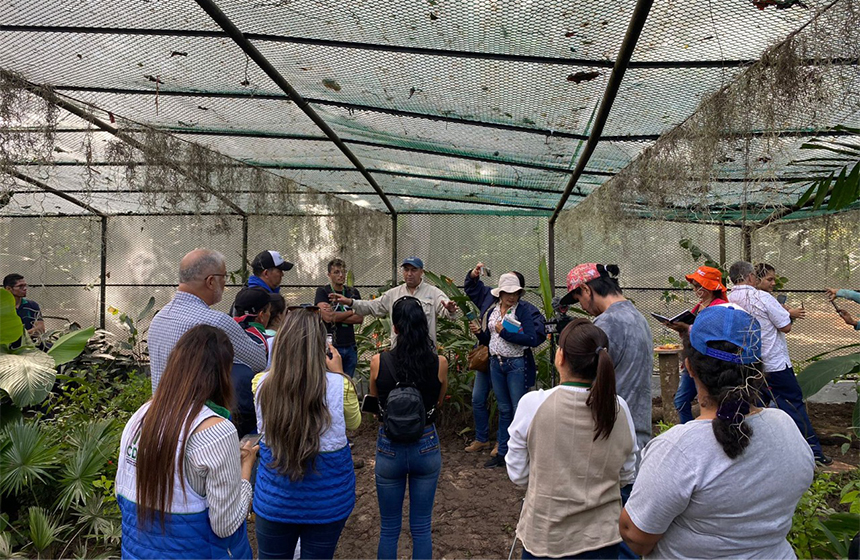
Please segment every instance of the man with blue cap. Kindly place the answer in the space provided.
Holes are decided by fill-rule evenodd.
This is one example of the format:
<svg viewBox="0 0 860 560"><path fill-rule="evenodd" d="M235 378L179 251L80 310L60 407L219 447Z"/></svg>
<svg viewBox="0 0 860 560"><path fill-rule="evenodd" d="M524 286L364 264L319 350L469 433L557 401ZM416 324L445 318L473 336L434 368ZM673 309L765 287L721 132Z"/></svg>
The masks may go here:
<svg viewBox="0 0 860 560"><path fill-rule="evenodd" d="M330 294L331 303L351 306L355 313L365 316L370 315L378 317L389 316L395 302L404 297L414 297L421 302L428 323L429 331L435 345L436 342L436 318L440 315L451 318L456 309L456 303L448 299L446 295L438 288L423 281L424 267L423 261L419 257L411 256L404 259L401 266L404 283L386 291L381 297L373 300L364 300L349 298L336 293ZM397 335L392 324L391 331L391 342L392 348L396 343Z"/></svg>

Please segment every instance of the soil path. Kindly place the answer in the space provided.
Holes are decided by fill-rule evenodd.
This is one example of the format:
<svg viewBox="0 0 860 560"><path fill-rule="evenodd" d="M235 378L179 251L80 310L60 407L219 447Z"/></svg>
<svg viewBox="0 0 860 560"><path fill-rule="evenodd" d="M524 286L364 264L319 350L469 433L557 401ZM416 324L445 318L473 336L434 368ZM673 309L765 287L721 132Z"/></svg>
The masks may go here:
<svg viewBox="0 0 860 560"><path fill-rule="evenodd" d="M511 483L504 469L484 469L483 464L490 457L488 452L472 454L463 452L465 440L457 435L455 427L440 429L443 463L435 501L433 519L433 558L508 558L525 490ZM379 515L374 476L376 424L365 417L365 421L354 439L353 456L364 461L366 467L356 470L357 503L340 539L335 558L376 558L379 533ZM832 470L845 470L857 467L860 462L857 438L844 456L839 447L846 441L835 434L846 433L851 421L853 404L826 404L810 403L808 407L812 422L822 441L825 451L841 464ZM408 527L408 492L403 515L404 523L399 544L398 557L411 558L411 540ZM521 558L521 548L518 543L513 558ZM250 527L252 546L256 546L252 523Z"/></svg>

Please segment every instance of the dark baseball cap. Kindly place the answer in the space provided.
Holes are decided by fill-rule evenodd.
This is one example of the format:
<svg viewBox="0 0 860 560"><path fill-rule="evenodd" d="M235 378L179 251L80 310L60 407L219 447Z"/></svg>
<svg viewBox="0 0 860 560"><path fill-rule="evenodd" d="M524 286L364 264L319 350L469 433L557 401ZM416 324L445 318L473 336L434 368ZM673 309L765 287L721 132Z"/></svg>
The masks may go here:
<svg viewBox="0 0 860 560"><path fill-rule="evenodd" d="M268 304L278 298L278 294L272 293L260 287L253 287L240 290L236 297L233 305L235 313L239 316L247 314L255 315L262 311Z"/></svg>
<svg viewBox="0 0 860 560"><path fill-rule="evenodd" d="M419 269L424 269L423 261L419 258L414 256L411 256L404 259L401 266L405 266L409 265Z"/></svg>
<svg viewBox="0 0 860 560"><path fill-rule="evenodd" d="M278 268L283 271L288 271L294 266L293 264L284 260L280 253L276 251L268 250L260 253L255 257L252 263L252 268L256 270L262 269L263 270L274 268Z"/></svg>

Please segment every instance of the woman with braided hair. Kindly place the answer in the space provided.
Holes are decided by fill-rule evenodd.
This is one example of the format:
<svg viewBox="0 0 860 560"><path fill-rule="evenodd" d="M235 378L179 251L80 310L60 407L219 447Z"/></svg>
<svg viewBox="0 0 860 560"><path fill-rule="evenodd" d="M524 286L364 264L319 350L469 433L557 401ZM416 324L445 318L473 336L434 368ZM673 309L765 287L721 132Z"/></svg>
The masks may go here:
<svg viewBox="0 0 860 560"><path fill-rule="evenodd" d="M561 382L558 387L528 393L521 399L509 431L507 469L510 479L516 484L528 486L516 533L523 544L523 558L618 558L621 538L615 521L622 507L620 487L630 483L634 476L637 449L635 428L626 402L616 394L614 365L608 351L609 341L605 332L585 318L571 320L561 333L555 359Z"/></svg>
<svg viewBox="0 0 860 560"><path fill-rule="evenodd" d="M797 503L812 481L815 462L811 450L788 414L776 408L757 408L758 388L764 381L761 364L761 332L757 320L736 305L729 304L702 309L685 340L685 365L697 387L701 413L699 419L674 427L654 439L646 446L634 490L620 517L621 536L634 552L653 558L796 558L786 538Z"/></svg>

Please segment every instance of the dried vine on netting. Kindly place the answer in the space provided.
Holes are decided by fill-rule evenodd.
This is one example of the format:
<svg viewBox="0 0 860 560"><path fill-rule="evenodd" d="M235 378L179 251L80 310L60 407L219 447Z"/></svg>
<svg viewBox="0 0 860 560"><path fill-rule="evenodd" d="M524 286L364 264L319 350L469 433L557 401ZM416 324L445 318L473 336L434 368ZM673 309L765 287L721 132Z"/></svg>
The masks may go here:
<svg viewBox="0 0 860 560"><path fill-rule="evenodd" d="M45 96L34 95L27 89L32 86L18 74L0 70L0 198L5 200L14 189L17 183L10 173L16 170L20 163L43 165L49 165L53 160L58 112L57 106L44 99L52 93L50 88L42 87Z"/></svg>
<svg viewBox="0 0 860 560"><path fill-rule="evenodd" d="M816 130L843 123L834 120L855 113L860 105L855 85L858 75L857 65L839 63L840 59L856 60L860 51L860 1L846 0L820 12L808 25L767 50L756 64L740 72L732 82L704 100L689 118L668 132L589 198L589 203L574 211L578 217L599 212L607 229L616 228L628 218L645 215L657 218L678 216L684 219L718 219L724 210L745 211L748 206L759 212L772 211L795 201L785 194L780 175L785 173L791 152L803 139L785 132ZM742 172L741 190L714 189L715 180Z"/></svg>

